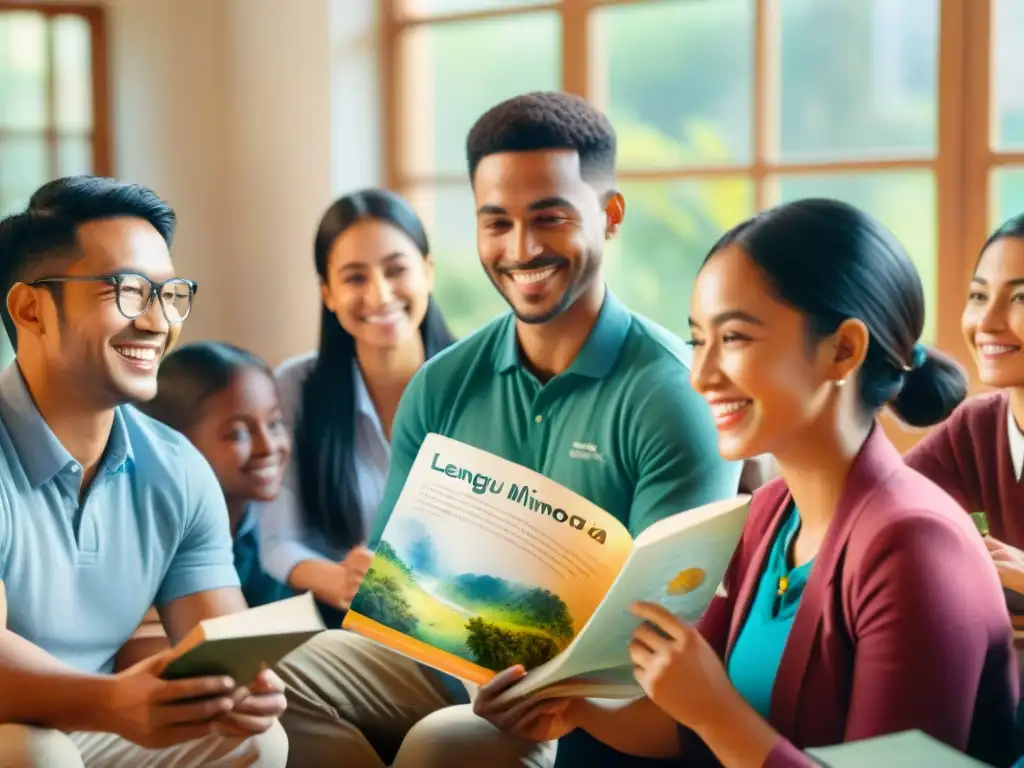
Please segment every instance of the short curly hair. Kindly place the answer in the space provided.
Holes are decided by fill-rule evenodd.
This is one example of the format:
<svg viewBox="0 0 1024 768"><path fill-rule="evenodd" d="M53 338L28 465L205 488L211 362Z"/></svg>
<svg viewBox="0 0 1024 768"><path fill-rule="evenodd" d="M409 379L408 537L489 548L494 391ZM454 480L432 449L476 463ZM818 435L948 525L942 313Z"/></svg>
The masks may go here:
<svg viewBox="0 0 1024 768"><path fill-rule="evenodd" d="M466 149L469 174L471 182L481 160L488 155L506 152L564 149L575 150L579 157L582 177L606 176L610 178L614 173L616 154L616 135L609 119L586 100L574 95L558 92L532 92L508 99L489 109L474 125L467 136Z"/></svg>

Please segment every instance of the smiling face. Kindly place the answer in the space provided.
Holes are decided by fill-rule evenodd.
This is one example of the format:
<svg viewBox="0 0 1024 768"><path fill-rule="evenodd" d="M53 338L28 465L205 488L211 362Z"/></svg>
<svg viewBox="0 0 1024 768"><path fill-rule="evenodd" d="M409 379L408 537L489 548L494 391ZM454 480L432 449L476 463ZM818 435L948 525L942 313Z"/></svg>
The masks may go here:
<svg viewBox="0 0 1024 768"><path fill-rule="evenodd" d="M710 404L718 431L720 453L728 460L740 460L766 453L779 454L818 420L834 395L836 344L834 337L812 345L808 339L806 319L799 311L774 299L765 276L740 246L730 244L714 255L700 271L692 295L690 324L694 356L690 379L694 387Z"/></svg>
<svg viewBox="0 0 1024 768"><path fill-rule="evenodd" d="M265 372L254 368L239 369L226 388L211 396L203 403L199 417L186 435L211 465L229 502L269 501L276 498L290 453L290 443L288 431L283 421L275 383Z"/></svg>
<svg viewBox="0 0 1024 768"><path fill-rule="evenodd" d="M372 348L395 348L416 335L426 313L433 282L433 264L404 232L388 223L374 219L364 219L346 229L333 244L327 262L327 281L321 286L323 302L336 316L342 327L361 345Z"/></svg>
<svg viewBox="0 0 1024 768"><path fill-rule="evenodd" d="M591 290L599 290L604 239L614 235L623 218L624 206L621 195L611 194L604 204L597 189L581 177L579 156L570 149L497 153L483 158L475 170L473 185L477 216L477 242L481 262L488 276L521 321L533 324L545 323L568 309L581 296Z"/></svg>
<svg viewBox="0 0 1024 768"><path fill-rule="evenodd" d="M19 354L23 343L32 347L31 356L43 364L45 378L74 383L78 394L85 394L100 407L111 407L127 402L146 401L155 397L157 364L168 342L169 326L158 301L153 301L147 313L131 321L118 310L115 286L106 281L84 281L32 287L20 284L11 293L9 304L18 327ZM87 222L78 228L77 236L79 256L45 277L91 277L135 272L159 283L175 276L167 245L154 226L140 218L120 217Z"/></svg>
<svg viewBox="0 0 1024 768"><path fill-rule="evenodd" d="M990 387L1024 387L1024 265L1024 238L1006 237L991 244L982 255L971 282L968 300L961 319L962 332L976 364L981 382Z"/></svg>

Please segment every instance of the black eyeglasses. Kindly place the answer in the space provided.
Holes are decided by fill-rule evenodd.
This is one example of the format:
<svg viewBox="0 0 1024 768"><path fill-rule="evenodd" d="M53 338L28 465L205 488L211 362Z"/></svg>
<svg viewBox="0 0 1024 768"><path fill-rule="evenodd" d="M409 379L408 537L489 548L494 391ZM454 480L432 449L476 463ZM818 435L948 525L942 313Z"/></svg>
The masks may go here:
<svg viewBox="0 0 1024 768"><path fill-rule="evenodd" d="M193 298L198 289L196 282L183 278L175 278L162 282L154 282L143 275L131 273L124 273L108 276L70 276L41 278L27 284L31 286L73 282L105 282L114 286L117 308L125 318L134 320L148 312L153 302L155 296L159 296L161 308L168 323L175 324L181 323L189 316Z"/></svg>

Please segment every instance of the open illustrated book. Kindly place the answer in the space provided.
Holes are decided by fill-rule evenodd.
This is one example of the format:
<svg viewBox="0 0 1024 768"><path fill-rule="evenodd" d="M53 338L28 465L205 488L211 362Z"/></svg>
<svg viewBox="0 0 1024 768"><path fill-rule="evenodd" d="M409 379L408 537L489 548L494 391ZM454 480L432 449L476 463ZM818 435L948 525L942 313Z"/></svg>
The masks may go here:
<svg viewBox="0 0 1024 768"><path fill-rule="evenodd" d="M325 628L311 593L307 593L237 613L201 621L175 648L180 654L168 664L162 675L165 680L211 675L228 675L241 686L253 682L263 667L271 667L286 655Z"/></svg>
<svg viewBox="0 0 1024 768"><path fill-rule="evenodd" d="M522 663L529 673L507 692L509 698L571 696L630 698L641 695L628 659L628 641L640 621L626 610L635 601L659 602L684 622L696 621L714 597L740 536L749 509L749 495L715 503L654 523L635 540L618 520L577 494L531 470L450 438L431 433L424 441L386 527L369 570L342 625L412 659L471 683L482 684L513 664Z"/></svg>

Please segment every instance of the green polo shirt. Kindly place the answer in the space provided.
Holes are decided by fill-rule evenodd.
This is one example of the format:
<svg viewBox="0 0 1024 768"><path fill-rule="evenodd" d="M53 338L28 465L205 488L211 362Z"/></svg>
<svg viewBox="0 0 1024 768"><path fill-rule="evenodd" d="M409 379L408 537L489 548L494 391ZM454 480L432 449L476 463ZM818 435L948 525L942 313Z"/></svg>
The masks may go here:
<svg viewBox="0 0 1024 768"><path fill-rule="evenodd" d="M519 355L514 314L507 313L432 358L415 375L404 392L392 427L390 472L369 544L376 547L424 438L431 431L470 444L537 471L590 500L623 522L634 536L653 523L672 514L736 494L741 466L719 457L715 426L708 406L689 384L689 351L680 339L648 320L632 313L608 291L596 324L569 369L542 385L523 365Z"/></svg>
<svg viewBox="0 0 1024 768"><path fill-rule="evenodd" d="M737 493L741 465L724 461L718 453L717 435L710 409L689 383L689 350L673 334L626 309L609 291L593 330L569 368L543 385L523 366L518 349L514 316L509 312L435 356L420 369L407 386L392 425L390 472L368 546L375 549L424 438L433 431L475 446L532 469L578 493L622 521L635 536L660 519ZM559 741L559 765L573 765L590 754L592 764L612 765L622 757L580 730ZM441 681L456 703L466 700L462 684L441 674Z"/></svg>

